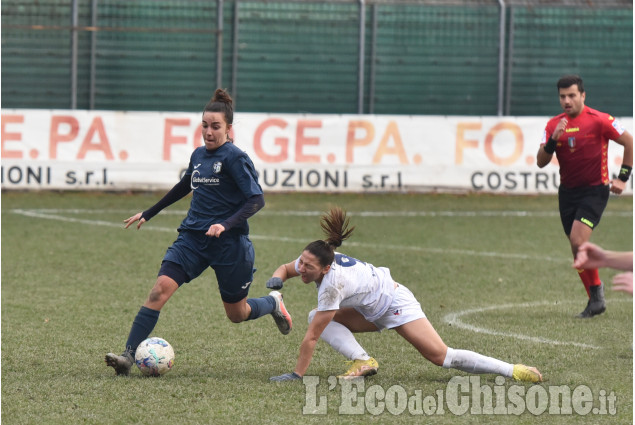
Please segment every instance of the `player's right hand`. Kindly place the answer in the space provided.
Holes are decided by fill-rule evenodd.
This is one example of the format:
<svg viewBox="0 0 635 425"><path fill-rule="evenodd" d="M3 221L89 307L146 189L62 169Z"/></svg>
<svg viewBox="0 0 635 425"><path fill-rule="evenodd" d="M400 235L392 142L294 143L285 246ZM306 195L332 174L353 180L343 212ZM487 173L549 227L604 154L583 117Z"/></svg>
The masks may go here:
<svg viewBox="0 0 635 425"><path fill-rule="evenodd" d="M558 124L557 125L551 137L553 139L557 141L563 133L565 130L568 123L568 122L566 118L562 118Z"/></svg>
<svg viewBox="0 0 635 425"><path fill-rule="evenodd" d="M268 289L272 289L277 290L282 288L283 286L283 282L281 278L277 277L272 277L266 282L266 286Z"/></svg>
<svg viewBox="0 0 635 425"><path fill-rule="evenodd" d="M132 216L127 219L124 220L126 230L133 222L139 221L138 225L136 226L138 230L146 221L142 216L142 212L140 212Z"/></svg>

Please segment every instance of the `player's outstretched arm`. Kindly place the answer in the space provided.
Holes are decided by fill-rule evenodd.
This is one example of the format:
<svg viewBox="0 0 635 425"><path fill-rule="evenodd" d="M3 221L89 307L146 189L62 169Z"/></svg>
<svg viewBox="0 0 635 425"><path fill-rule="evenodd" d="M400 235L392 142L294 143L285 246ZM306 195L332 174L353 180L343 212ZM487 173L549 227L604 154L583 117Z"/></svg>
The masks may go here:
<svg viewBox="0 0 635 425"><path fill-rule="evenodd" d="M300 352L294 372L300 376L304 376L311 362L315 347L316 344L327 325L333 320L336 310L331 310L327 311L317 311L308 328L300 347Z"/></svg>
<svg viewBox="0 0 635 425"><path fill-rule="evenodd" d="M599 246L590 242L584 242L579 248L572 267L580 269L609 267L621 270L633 270L633 252L628 252L608 251L603 249Z"/></svg>

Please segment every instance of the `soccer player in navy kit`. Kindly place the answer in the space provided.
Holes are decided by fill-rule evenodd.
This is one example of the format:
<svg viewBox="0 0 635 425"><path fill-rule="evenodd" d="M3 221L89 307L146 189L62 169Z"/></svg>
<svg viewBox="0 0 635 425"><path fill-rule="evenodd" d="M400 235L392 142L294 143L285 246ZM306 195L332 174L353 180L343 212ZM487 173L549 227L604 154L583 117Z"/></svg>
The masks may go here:
<svg viewBox="0 0 635 425"><path fill-rule="evenodd" d="M557 84L561 106L564 113L552 118L547 124L537 156L537 165L542 168L551 162L554 152L557 157L560 169L560 183L558 195L561 221L565 233L569 239L574 259L580 246L589 240L592 232L599 223L611 192L618 194L622 193L631 174L633 162L633 137L629 132L624 130L618 121L610 115L585 106L585 92L582 79L576 75L569 75L561 77ZM578 269L578 274L584 285L589 299L586 308L576 317L589 318L605 312L604 288L596 268ZM622 163L618 178L610 180L608 173L608 151L609 139L624 147Z"/></svg>
<svg viewBox="0 0 635 425"><path fill-rule="evenodd" d="M109 352L105 358L107 365L114 368L117 375L128 375L134 360L134 354L139 344L149 336L157 322L161 308L180 286L196 278L210 266L214 269L227 317L234 323L255 319L271 313L282 334L288 334L293 324L278 291L272 291L268 296L259 298L246 298L253 279L254 249L248 236L249 230L247 220L264 206L264 197L252 162L246 153L235 146L228 136L233 122L233 102L228 93L221 89L217 89L212 99L205 107L202 119L202 134L205 145L194 150L187 170L182 179L154 206L125 220L125 228L138 221L137 229L165 208L182 198L192 191L193 195L188 213L179 228L178 238L166 252L155 284L133 322L124 352L120 356Z"/></svg>

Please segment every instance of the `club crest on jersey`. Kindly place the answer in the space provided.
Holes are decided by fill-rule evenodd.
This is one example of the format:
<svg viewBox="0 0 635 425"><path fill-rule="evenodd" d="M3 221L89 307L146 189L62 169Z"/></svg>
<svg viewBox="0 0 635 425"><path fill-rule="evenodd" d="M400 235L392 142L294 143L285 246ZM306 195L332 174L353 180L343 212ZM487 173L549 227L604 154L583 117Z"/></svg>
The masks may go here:
<svg viewBox="0 0 635 425"><path fill-rule="evenodd" d="M573 151L574 150L576 145L576 141L575 137L569 137L567 143L568 147Z"/></svg>
<svg viewBox="0 0 635 425"><path fill-rule="evenodd" d="M220 173L222 168L222 162L218 161L220 162L216 162L213 164L212 171L216 174Z"/></svg>

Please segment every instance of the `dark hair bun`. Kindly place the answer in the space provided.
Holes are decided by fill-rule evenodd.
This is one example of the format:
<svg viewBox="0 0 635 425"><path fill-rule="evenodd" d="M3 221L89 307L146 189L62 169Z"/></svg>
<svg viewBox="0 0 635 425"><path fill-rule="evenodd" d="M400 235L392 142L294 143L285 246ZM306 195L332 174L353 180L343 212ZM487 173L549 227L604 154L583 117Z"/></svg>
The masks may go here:
<svg viewBox="0 0 635 425"><path fill-rule="evenodd" d="M225 118L227 124L233 124L233 100L226 90L218 88L220 89L216 89L212 98L207 104L204 109L204 112L219 112L223 114Z"/></svg>
<svg viewBox="0 0 635 425"><path fill-rule="evenodd" d="M220 89L220 88L215 91L215 92L212 99L211 98L211 102L218 102L225 103L231 105L233 102L233 100L229 94L225 89Z"/></svg>

